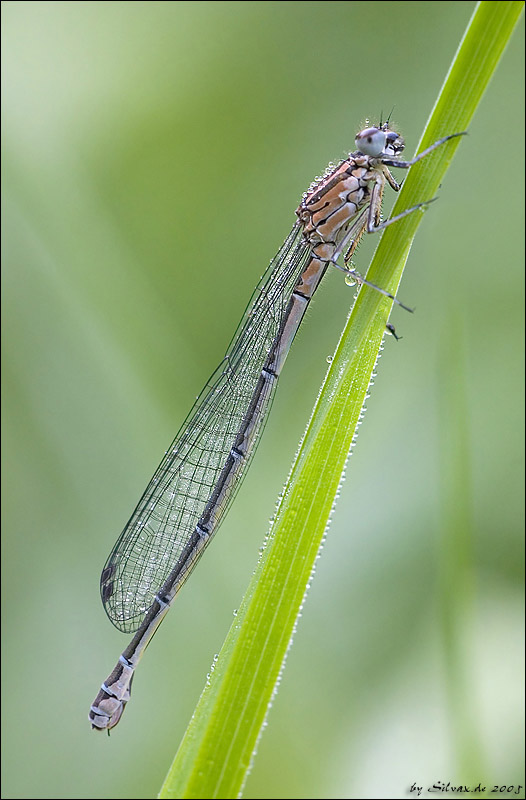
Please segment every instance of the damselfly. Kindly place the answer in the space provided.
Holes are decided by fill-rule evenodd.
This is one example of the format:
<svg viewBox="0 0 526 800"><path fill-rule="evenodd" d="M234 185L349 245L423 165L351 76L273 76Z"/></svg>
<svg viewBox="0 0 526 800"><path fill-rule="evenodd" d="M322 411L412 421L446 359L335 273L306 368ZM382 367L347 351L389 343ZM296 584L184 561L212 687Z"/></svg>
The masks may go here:
<svg viewBox="0 0 526 800"><path fill-rule="evenodd" d="M296 212L298 220L259 283L223 360L210 378L152 478L108 558L101 575L101 597L108 616L119 631L136 633L99 692L88 714L93 728L109 730L117 724L129 699L134 670L178 592L218 528L248 466L264 424L281 369L309 303L330 263L345 271L351 282L368 285L398 303L392 294L366 280L350 266L350 260L363 234L377 232L427 204L423 202L381 223L380 218L382 197L386 182L397 192L401 188L388 167L407 169L457 134L443 137L410 161L400 160L405 141L385 123L359 131L354 141L358 149L309 187ZM336 262L343 253L344 267Z"/></svg>

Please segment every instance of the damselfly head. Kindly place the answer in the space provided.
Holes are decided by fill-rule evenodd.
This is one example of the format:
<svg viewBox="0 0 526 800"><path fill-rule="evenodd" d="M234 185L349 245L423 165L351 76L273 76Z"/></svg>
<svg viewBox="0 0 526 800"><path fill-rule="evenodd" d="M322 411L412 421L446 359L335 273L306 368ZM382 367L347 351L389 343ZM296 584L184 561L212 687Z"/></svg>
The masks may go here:
<svg viewBox="0 0 526 800"><path fill-rule="evenodd" d="M398 156L404 150L404 139L397 133L389 129L388 123L385 123L378 127L370 127L358 132L355 138L356 145L362 154L375 158Z"/></svg>

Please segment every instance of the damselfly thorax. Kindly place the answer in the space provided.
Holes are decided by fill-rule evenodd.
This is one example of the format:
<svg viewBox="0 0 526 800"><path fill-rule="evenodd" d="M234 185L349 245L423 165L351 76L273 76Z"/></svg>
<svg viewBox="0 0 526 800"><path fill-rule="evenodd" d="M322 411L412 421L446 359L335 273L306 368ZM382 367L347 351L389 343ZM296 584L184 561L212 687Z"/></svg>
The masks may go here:
<svg viewBox="0 0 526 800"><path fill-rule="evenodd" d="M311 246L313 255L323 260L332 260L339 244L343 241L348 232L350 224L355 222L358 215L365 216L364 211L370 203L370 184L377 179L377 171L369 166L370 158L357 153L350 156L305 194L296 212L304 227L304 236Z"/></svg>

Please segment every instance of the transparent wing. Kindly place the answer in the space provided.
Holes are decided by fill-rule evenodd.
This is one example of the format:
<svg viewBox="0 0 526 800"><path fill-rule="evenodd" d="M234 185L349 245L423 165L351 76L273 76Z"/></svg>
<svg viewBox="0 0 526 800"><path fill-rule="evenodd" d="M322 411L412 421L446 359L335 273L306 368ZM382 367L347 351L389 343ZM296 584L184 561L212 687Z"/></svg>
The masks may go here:
<svg viewBox="0 0 526 800"><path fill-rule="evenodd" d="M101 597L109 618L118 629L124 632L135 631L187 545L205 508L242 424L249 410L262 369L278 333L291 294L311 251L302 237L302 225L297 222L257 286L224 359L208 381L156 471L108 558L101 576ZM239 485L258 440L257 434L234 480L225 487L214 522L214 534ZM256 430L260 434L265 421L276 381L271 381L257 404Z"/></svg>

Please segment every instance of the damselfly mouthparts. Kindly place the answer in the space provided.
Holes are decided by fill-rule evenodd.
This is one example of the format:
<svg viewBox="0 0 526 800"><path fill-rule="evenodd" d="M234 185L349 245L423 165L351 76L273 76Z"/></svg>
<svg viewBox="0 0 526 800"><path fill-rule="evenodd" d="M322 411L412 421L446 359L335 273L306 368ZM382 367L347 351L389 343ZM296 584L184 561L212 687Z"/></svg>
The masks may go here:
<svg viewBox="0 0 526 800"><path fill-rule="evenodd" d="M310 301L330 263L344 270L353 281L370 286L398 303L391 293L368 282L348 265L362 234L380 231L426 204L419 204L384 222L380 221L382 195L387 182L396 192L400 187L388 167L407 169L459 133L441 138L409 162L400 159L405 142L387 123L360 131L355 140L358 149L310 187L296 212L298 219L261 280L225 356L203 390L159 466L109 556L101 575L101 598L109 618L121 632L136 633L90 707L89 718L93 728L109 730L118 723L128 700L135 668L174 599L217 530L254 453L284 361ZM343 254L344 267L336 262Z"/></svg>

